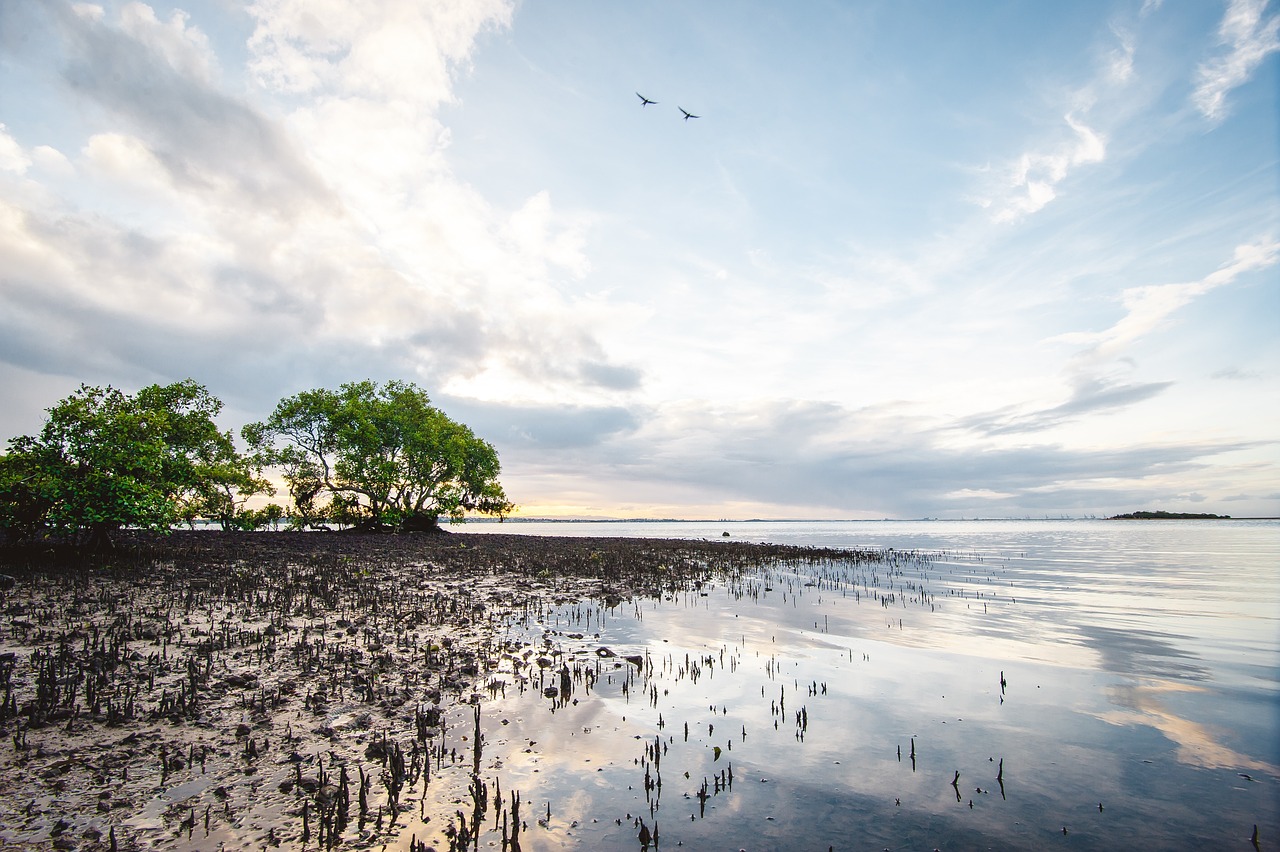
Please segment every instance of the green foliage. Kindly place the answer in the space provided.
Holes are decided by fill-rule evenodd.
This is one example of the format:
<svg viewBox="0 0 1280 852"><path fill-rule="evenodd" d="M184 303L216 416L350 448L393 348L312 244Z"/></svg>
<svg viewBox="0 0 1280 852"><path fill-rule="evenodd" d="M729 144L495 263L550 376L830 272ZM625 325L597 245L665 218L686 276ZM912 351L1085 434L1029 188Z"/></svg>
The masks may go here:
<svg viewBox="0 0 1280 852"><path fill-rule="evenodd" d="M185 519L203 518L217 522L225 530L258 528L264 524L254 510L245 507L251 497L261 494L275 495L275 487L261 475L265 466L263 458L257 455L244 456L236 452L228 434L225 441L210 448L215 451L211 458L202 461L202 475L195 484L180 496L180 509Z"/></svg>
<svg viewBox="0 0 1280 852"><path fill-rule="evenodd" d="M202 386L190 379L172 384L147 386L131 397L114 388L84 386L52 408L39 435L12 439L0 470L0 524L17 537L32 537L44 531L87 535L92 543L107 543L112 532L124 526L165 530L197 508L217 506L227 518L252 494L270 489L260 477L261 463L238 455L230 432L220 432L213 420L223 405Z"/></svg>
<svg viewBox="0 0 1280 852"><path fill-rule="evenodd" d="M278 529L280 522L285 518L285 511L283 507L271 501L262 508L257 510L250 510L246 513L251 521L253 529L258 529L270 526L273 530Z"/></svg>
<svg viewBox="0 0 1280 852"><path fill-rule="evenodd" d="M336 392L319 388L281 400L268 420L246 426L241 435L261 454L282 470L294 502L299 525L331 523L377 528L419 529L434 528L442 515L460 521L469 511L502 516L512 509L498 481L500 466L494 447L431 405L427 393L413 384L395 381L381 385L367 381L345 384Z"/></svg>
<svg viewBox="0 0 1280 852"><path fill-rule="evenodd" d="M20 540L33 539L43 527L44 520L52 505L43 488L38 460L29 454L19 451L0 456L0 528Z"/></svg>
<svg viewBox="0 0 1280 852"><path fill-rule="evenodd" d="M328 525L412 529L435 528L440 517L462 520L467 512L503 515L512 509L498 481L499 465L495 448L432 406L426 393L409 382L344 384L338 391L313 390L282 400L269 419L241 430L254 452L239 454L231 433L220 431L214 421L223 405L202 386L188 380L168 385L152 385L131 396L111 387L83 387L51 408L40 434L12 439L0 458L0 528L16 539L32 539L49 532L82 535L103 544L121 527L167 530L177 523L209 518L227 529L278 527L286 513L277 503L255 510L248 506L253 496L276 493L263 474L267 466L278 466L294 500L291 521L297 527Z"/></svg>

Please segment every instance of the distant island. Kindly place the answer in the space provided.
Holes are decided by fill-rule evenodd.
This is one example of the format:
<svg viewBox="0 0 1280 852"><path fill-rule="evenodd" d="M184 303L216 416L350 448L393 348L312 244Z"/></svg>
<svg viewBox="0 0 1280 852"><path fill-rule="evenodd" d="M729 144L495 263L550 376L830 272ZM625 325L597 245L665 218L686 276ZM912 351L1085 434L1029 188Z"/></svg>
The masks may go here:
<svg viewBox="0 0 1280 852"><path fill-rule="evenodd" d="M1232 516L1207 513L1177 513L1162 511L1138 511L1132 513L1115 515L1107 519L1112 520L1154 520L1177 519L1230 519Z"/></svg>

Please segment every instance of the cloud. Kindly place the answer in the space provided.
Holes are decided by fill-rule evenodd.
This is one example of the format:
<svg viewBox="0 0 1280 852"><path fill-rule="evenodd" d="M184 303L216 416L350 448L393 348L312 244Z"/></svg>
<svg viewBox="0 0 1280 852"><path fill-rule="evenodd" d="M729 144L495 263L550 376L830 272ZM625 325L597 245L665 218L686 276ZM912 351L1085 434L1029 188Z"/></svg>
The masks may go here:
<svg viewBox="0 0 1280 852"><path fill-rule="evenodd" d="M1156 503L1182 491L1169 491L1167 483L1202 469L1213 457L1249 447L1243 443L1135 444L1117 448L1074 448L1052 443L1008 446L988 441L956 443L956 426L893 404L853 409L829 403L762 400L728 405L688 401L611 414L593 431L591 441L576 441L564 451L514 435L495 440L508 470L519 472L518 482L532 485L554 473L554 494L580 494L579 514L599 514L593 507L629 503L639 514L679 515L680 505L713 508L730 504L770 507L775 515L793 506L828 517L906 517L968 515L1016 516L1046 512L1095 512ZM517 503L538 506L542 493L514 493ZM484 419L500 425L507 416L500 406L487 411ZM517 407L508 415L514 424L528 415ZM607 429L603 424L625 423L625 428Z"/></svg>
<svg viewBox="0 0 1280 852"><path fill-rule="evenodd" d="M1230 261L1197 282L1127 288L1119 298L1127 313L1107 329L1095 332L1072 332L1055 336L1049 341L1074 344L1082 347L1072 358L1066 371L1071 393L1066 402L1034 410L1022 405L1012 405L958 419L953 426L959 430L988 438L1042 432L1101 414L1113 414L1154 398L1172 387L1174 382L1129 382L1107 375L1137 341L1165 327L1172 315L1201 295L1230 284L1244 274L1280 263L1280 242L1265 240L1237 246ZM1240 378L1236 372L1222 372L1214 378Z"/></svg>
<svg viewBox="0 0 1280 852"><path fill-rule="evenodd" d="M1230 367L1216 371L1212 374L1211 378L1218 380L1239 381L1257 381L1263 379L1263 375L1260 371L1251 369L1243 369L1236 367Z"/></svg>
<svg viewBox="0 0 1280 852"><path fill-rule="evenodd" d="M640 386L643 374L638 368L630 366L613 364L605 362L585 360L579 364L579 374L586 383L604 388L619 390L634 390Z"/></svg>
<svg viewBox="0 0 1280 852"><path fill-rule="evenodd" d="M1043 209L1057 198L1060 185L1078 168L1103 162L1107 155L1107 134L1088 115L1104 97L1123 90L1133 82L1136 41L1132 34L1118 25L1113 25L1112 34L1118 44L1102 54L1100 65L1092 77L1054 100L1066 104L1066 110L1051 139L1034 145L1004 165L989 170L997 184L977 197L977 203L988 210L992 219L999 224L1019 221Z"/></svg>
<svg viewBox="0 0 1280 852"><path fill-rule="evenodd" d="M379 102L406 102L427 110L452 100L453 68L468 61L476 37L484 28L510 26L514 8L510 0L449 0L445 2L405 3L394 0L369 0L357 4L340 0L256 0L248 9L257 24L249 45L255 55L250 66L261 82L270 88L295 94L337 95Z"/></svg>
<svg viewBox="0 0 1280 852"><path fill-rule="evenodd" d="M0 122L0 170L21 174L25 172L30 166L32 161L8 132L4 124Z"/></svg>
<svg viewBox="0 0 1280 852"><path fill-rule="evenodd" d="M950 503L959 502L966 504L971 504L977 501L1003 500L1016 496L1012 493L995 491L988 489L961 488L955 491L942 495L942 499Z"/></svg>
<svg viewBox="0 0 1280 852"><path fill-rule="evenodd" d="M1091 415L1115 412L1154 397L1172 386L1173 382L1164 382L1137 384L1119 384L1096 378L1085 377L1077 379L1070 399L1062 404L1037 411L1023 412L1019 406L1008 407L994 412L967 417L957 423L958 428L988 436L1028 433L1051 429Z"/></svg>
<svg viewBox="0 0 1280 852"><path fill-rule="evenodd" d="M1186 283L1143 286L1125 289L1120 296L1126 314L1109 328L1098 332L1074 332L1056 336L1053 340L1083 345L1087 348L1077 357L1084 362L1093 362L1113 358L1136 341L1163 327L1170 316L1200 296L1232 283L1243 274L1276 265L1280 260L1280 241L1265 239L1237 246L1231 260L1212 273L1197 281Z"/></svg>
<svg viewBox="0 0 1280 852"><path fill-rule="evenodd" d="M137 2L121 7L117 20L109 19L99 7L51 5L70 57L62 73L67 84L80 96L106 109L114 119L125 122L136 138L164 168L172 181L189 192L221 194L225 200L244 199L258 207L284 212L306 203L331 203L324 183L282 125L245 103L218 88L217 64L204 34L179 10L162 22L150 7Z"/></svg>
<svg viewBox="0 0 1280 852"><path fill-rule="evenodd" d="M1108 53L1107 77L1111 83L1116 84L1130 83L1134 76L1135 39L1131 33L1113 25L1112 31L1119 41L1119 46Z"/></svg>
<svg viewBox="0 0 1280 852"><path fill-rule="evenodd" d="M1027 152L1021 155L1009 171L1008 187L1000 198L988 203L993 207L993 218L998 222L1012 222L1039 211L1056 198L1058 185L1078 166L1103 162L1106 154L1106 140L1102 135L1071 114L1066 114L1063 120L1074 135L1052 150Z"/></svg>
<svg viewBox="0 0 1280 852"><path fill-rule="evenodd" d="M82 152L84 162L89 168L108 179L117 180L135 189L147 185L162 190L170 186L169 176L164 165L146 144L136 137L120 133L98 133L90 137Z"/></svg>
<svg viewBox="0 0 1280 852"><path fill-rule="evenodd" d="M442 396L434 402L452 417L466 423L477 433L489 440L500 443L512 454L577 450L598 446L608 438L634 432L641 423L641 413L617 406L513 405Z"/></svg>
<svg viewBox="0 0 1280 852"><path fill-rule="evenodd" d="M268 406L286 392L361 378L407 377L434 389L468 384L501 396L583 403L640 387L642 371L610 356L593 331L611 307L576 298L563 284L590 273L586 250L588 219L556 210L547 192L536 192L513 210L498 209L451 173L446 156L450 136L434 111L452 98L452 76L465 66L480 31L510 23L511 4L443 1L417 4L263 2L252 5L251 69L266 92L221 66L207 36L182 12L160 18L149 6L131 2L114 11L52 2L42 11L0 10L7 24L24 25L43 46L3 38L0 48L61 86L53 96L78 100L86 136L72 161L46 145L26 150L7 128L0 128L0 177L23 182L21 190L0 195L1 357L30 370L126 385L193 375L234 404ZM77 180L37 185L36 179L70 174Z"/></svg>
<svg viewBox="0 0 1280 852"><path fill-rule="evenodd" d="M581 229L576 227L558 228L548 192L542 191L529 198L522 207L510 216L507 225L508 232L516 248L528 262L537 264L542 268L557 267L565 270L579 279L587 274L590 268L589 261L583 252L584 238Z"/></svg>
<svg viewBox="0 0 1280 852"><path fill-rule="evenodd" d="M507 2L320 4L266 0L250 7L256 25L250 67L264 87L301 97L287 120L322 169L331 188L361 225L365 249L395 272L377 291L362 288L361 313L377 304L369 323L383 327L384 346L406 337L420 350L448 350L448 368L433 370L438 386L451 393L496 398L559 398L579 405L597 394L632 390L640 385L640 370L613 361L595 335L601 307L574 297L571 285L591 272L585 248L590 220L556 210L547 191L535 192L513 211L499 210L451 173L446 154L451 138L435 111L452 100L452 77L466 66L480 32L510 25L513 7ZM385 293L403 295L389 305ZM453 331L465 330L467 341Z"/></svg>
<svg viewBox="0 0 1280 852"><path fill-rule="evenodd" d="M1191 98L1194 105L1206 119L1215 124L1223 120L1228 112L1227 96L1234 89L1248 82L1254 72L1270 54L1280 51L1280 13L1263 18L1269 0L1231 0L1218 28L1218 43L1223 49L1219 55L1200 64L1196 72L1197 83Z"/></svg>

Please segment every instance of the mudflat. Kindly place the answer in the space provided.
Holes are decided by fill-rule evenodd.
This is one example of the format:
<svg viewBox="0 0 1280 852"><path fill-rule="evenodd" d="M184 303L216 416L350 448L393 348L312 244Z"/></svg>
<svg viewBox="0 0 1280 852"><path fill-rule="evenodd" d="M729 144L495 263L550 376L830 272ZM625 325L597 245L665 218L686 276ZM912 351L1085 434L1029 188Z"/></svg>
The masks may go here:
<svg viewBox="0 0 1280 852"><path fill-rule="evenodd" d="M547 608L585 599L610 608L638 596L662 595L767 562L810 561L835 555L829 550L738 542L489 535L404 535L183 531L168 535L128 534L111 553L85 554L66 547L0 548L0 710L0 849L230 849L419 846L401 835L406 810L428 823L422 791L447 767L470 762L455 746L446 752L440 726L461 707L537 680L554 684L561 662L536 642L512 643L507 630L514 621L532 622ZM840 551L840 559L878 559L878 554Z"/></svg>

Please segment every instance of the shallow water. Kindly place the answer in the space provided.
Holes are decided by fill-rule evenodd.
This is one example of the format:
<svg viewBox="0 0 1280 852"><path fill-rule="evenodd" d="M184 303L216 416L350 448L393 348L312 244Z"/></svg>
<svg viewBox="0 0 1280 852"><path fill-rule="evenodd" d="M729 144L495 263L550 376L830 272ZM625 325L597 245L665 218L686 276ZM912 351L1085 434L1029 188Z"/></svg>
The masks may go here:
<svg viewBox="0 0 1280 852"><path fill-rule="evenodd" d="M521 692L515 671L505 666L506 697L482 703L482 779L509 805L512 791L521 791L522 849L639 848L639 818L665 848L822 849L1118 848L1246 848L1256 824L1263 849L1280 834L1280 522L1261 521L1174 522L1004 521L965 522L472 525L471 531L515 533L729 538L925 552L928 560L900 559L895 568L823 564L795 574L772 572L606 610L587 603L546 612L532 634L554 663ZM453 781L428 788L428 799L450 798L471 819L474 800L463 791L474 755L468 708L459 708L445 737L461 756ZM572 703L542 695L563 663L575 674ZM479 845L498 844L500 814L492 790ZM405 832L445 846L439 818ZM597 653L600 647L646 660L641 668ZM512 642L530 637L524 625L512 627Z"/></svg>

